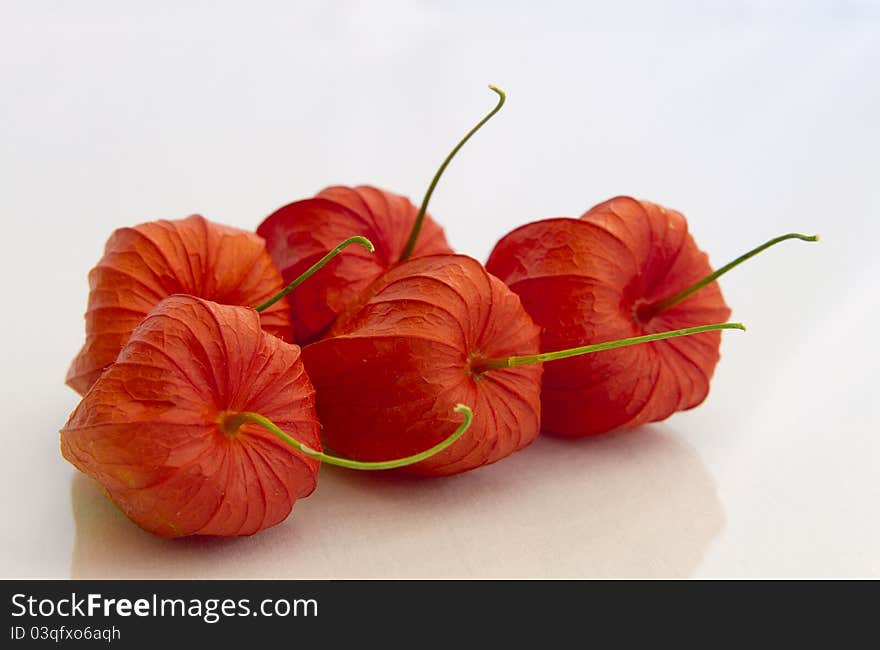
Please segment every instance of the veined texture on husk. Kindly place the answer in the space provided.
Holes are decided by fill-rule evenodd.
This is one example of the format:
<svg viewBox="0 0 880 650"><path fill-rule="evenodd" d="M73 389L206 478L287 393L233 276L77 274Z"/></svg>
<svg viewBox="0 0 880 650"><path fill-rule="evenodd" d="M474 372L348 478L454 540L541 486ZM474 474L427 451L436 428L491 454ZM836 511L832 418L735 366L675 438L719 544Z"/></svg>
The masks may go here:
<svg viewBox="0 0 880 650"><path fill-rule="evenodd" d="M133 332L116 361L92 386L61 431L62 456L101 485L110 498L138 525L160 536L209 535L249 535L286 519L296 499L308 496L315 487L319 462L294 450L258 425L245 423L235 434L226 433L219 424L224 413L248 411L263 414L296 439L320 451L319 428L314 409L314 391L301 363L300 348L263 331L258 314L252 309L222 305L190 296L172 296L160 302Z"/></svg>
<svg viewBox="0 0 880 650"><path fill-rule="evenodd" d="M674 306L653 316L646 306L671 296L712 272L707 255L697 247L681 214L646 201L619 196L592 208L579 219L556 218L531 223L514 230L497 243L486 266L522 298L523 306L541 328L541 351L550 351L646 334L725 321L731 315L716 281ZM719 359L720 331L600 352L545 364L542 395L542 431L565 436L589 435L664 419L676 411L695 407L707 397L711 377Z"/></svg>
<svg viewBox="0 0 880 650"><path fill-rule="evenodd" d="M180 220L159 220L116 230L107 241L103 257L89 273L90 290L86 315L86 341L68 371L66 383L83 395L106 367L113 363L132 331L161 299L174 294L190 294L223 304L246 306L258 305L282 289L284 285L280 274L273 265L262 239L253 233L214 223L197 214ZM290 341L289 311L286 301L281 300L260 315L264 330Z"/></svg>
<svg viewBox="0 0 880 650"><path fill-rule="evenodd" d="M358 234L367 237L375 246L375 253L352 249L337 257L289 297L294 340L301 344L309 343L323 336L339 314L346 310L365 288L387 270L398 263L419 209L405 197L369 186L347 187L335 186L325 189L313 198L295 202L281 208L264 220L256 232L266 240L269 253L287 282L292 281L344 239ZM430 216L426 216L412 257L452 252L446 241L442 230Z"/></svg>
<svg viewBox="0 0 880 650"><path fill-rule="evenodd" d="M436 444L458 426L451 411L457 402L472 406L474 422L462 438L446 450L404 471L425 475L447 475L472 469L498 460L529 444L537 436L540 416L540 365L477 373L472 369L481 360L520 354L535 354L538 350L538 329L522 308L519 298L473 259L459 255L436 255L412 259L395 267L375 281L350 310L339 319L327 337L304 348L303 359L317 391L317 408L326 444L344 455L362 460L378 460L412 454Z"/></svg>

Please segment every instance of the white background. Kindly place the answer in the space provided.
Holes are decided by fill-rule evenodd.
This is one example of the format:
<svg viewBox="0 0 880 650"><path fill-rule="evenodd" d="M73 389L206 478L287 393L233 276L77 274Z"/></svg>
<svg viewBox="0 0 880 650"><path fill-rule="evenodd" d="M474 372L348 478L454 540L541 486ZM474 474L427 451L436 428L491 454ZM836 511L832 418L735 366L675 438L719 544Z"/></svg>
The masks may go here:
<svg viewBox="0 0 880 650"><path fill-rule="evenodd" d="M0 22L0 217L2 221L2 412L0 577L566 577L611 576L779 577L880 576L880 421L877 391L880 260L880 6L871 2L495 3L447 2L130 2L1 1ZM114 227L199 212L214 220L252 229L276 207L334 184L372 183L418 199L447 150L495 101L487 82L508 90L508 106L459 154L436 191L432 209L456 249L483 260L500 235L533 218L578 214L599 201L624 192L683 210L699 243L717 266L777 233L820 232L822 243L788 242L723 278L726 299L750 331L724 334L723 356L707 403L658 425L586 441L543 440L497 465L441 481L398 480L322 469L318 490L283 524L249 539L166 541L134 527L58 454L58 431L78 399L62 380L82 340L88 272Z"/></svg>

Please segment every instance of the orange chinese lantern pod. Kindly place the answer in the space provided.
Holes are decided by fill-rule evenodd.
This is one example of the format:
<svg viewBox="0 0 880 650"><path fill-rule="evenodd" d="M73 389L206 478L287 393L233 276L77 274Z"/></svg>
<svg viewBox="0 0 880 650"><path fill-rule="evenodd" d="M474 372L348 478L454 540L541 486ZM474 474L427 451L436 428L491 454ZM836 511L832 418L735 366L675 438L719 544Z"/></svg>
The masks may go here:
<svg viewBox="0 0 880 650"><path fill-rule="evenodd" d="M369 460L412 453L438 441L454 426L448 416L453 403L473 404L474 424L456 444L424 461L404 468L406 472L429 476L456 474L495 462L530 444L539 433L542 362L644 341L638 340L607 342L596 346L539 354L539 330L523 308L518 297L476 261L463 255L434 255L406 261L382 275L336 323L327 337L303 348L303 360L316 389L318 415L322 423L324 443L349 457ZM684 335L691 331L658 333L657 338ZM735 323L696 329L742 328Z"/></svg>
<svg viewBox="0 0 880 650"><path fill-rule="evenodd" d="M470 424L470 409L461 405L454 406L466 419L452 435L435 447L410 458L367 464L322 454L314 402L314 390L301 362L300 348L263 331L258 313L250 308L222 305L192 296L178 295L163 299L132 333L116 362L97 379L61 431L62 456L99 483L126 515L145 530L167 538L191 535L249 535L285 520L297 499L306 497L315 489L320 461L361 469L386 469L421 460L455 442Z"/></svg>
<svg viewBox="0 0 880 650"><path fill-rule="evenodd" d="M455 426L449 416L454 403L473 405L474 424L455 445L421 463L407 467L405 471L423 475L441 475L457 473L491 463L531 443L539 431L541 366L502 370L485 379L474 373L473 364L482 359L513 354L528 354L538 352L538 330L523 309L518 298L477 261L463 255L438 255L409 259L384 274L336 324L326 338L303 348L303 359L317 392L317 406L325 443L343 455L366 461L410 454L442 440Z"/></svg>
<svg viewBox="0 0 880 650"><path fill-rule="evenodd" d="M68 370L66 383L82 395L116 358L132 331L161 299L177 293L191 294L224 304L249 306L258 304L279 291L285 284L268 254L263 239L252 233L214 223L197 214L181 220L161 220L116 230L107 241L103 257L89 273L90 290L86 315L86 342ZM290 339L289 309L285 301L280 301L262 313L260 319L264 330L282 338Z"/></svg>
<svg viewBox="0 0 880 650"><path fill-rule="evenodd" d="M533 222L511 232L497 243L486 266L520 296L526 310L541 328L541 347L549 349L642 335L726 320L731 314L715 279L765 248L789 238L816 239L795 233L775 239L714 272L705 253L698 248L681 214L649 202L619 196L592 208L580 220L561 218ZM664 419L675 412L696 407L706 398L719 355L720 332L712 332L568 359L545 368L542 395L542 431L563 436L585 436Z"/></svg>
<svg viewBox="0 0 880 650"><path fill-rule="evenodd" d="M376 245L375 255L348 255L332 262L322 275L292 297L290 301L294 340L302 345L323 337L339 315L345 311L372 282L385 272L406 259L452 252L441 228L426 212L430 198L445 168L465 142L500 109L504 102L504 92L490 85L500 98L497 106L463 138L442 163L418 208L405 197L369 186L327 188L313 198L295 202L280 208L260 224L256 232L266 240L269 253L286 280L297 276L310 264L323 255L338 241L353 234L363 234Z"/></svg>
<svg viewBox="0 0 880 650"><path fill-rule="evenodd" d="M261 427L248 422L234 429L226 426L227 416L242 412L258 412L313 449L320 450L319 426L314 409L314 391L301 363L300 348L262 330L259 314L251 309L222 305L182 294L163 299L133 331L118 358L95 382L61 431L62 456L97 481L129 518L146 530L165 537L192 535L248 535L285 520L296 500L310 495L316 485L319 461L292 449Z"/></svg>
<svg viewBox="0 0 880 650"><path fill-rule="evenodd" d="M257 229L257 233L266 240L269 253L286 280L295 277L343 238L355 233L362 233L377 245L375 255L353 254L340 257L317 278L289 299L294 341L306 343L320 337L348 305L374 280L398 261L419 209L405 197L369 186L354 187L333 187L326 189L313 198L295 202L281 208L266 219ZM421 236L412 255L416 257L428 254L452 252L439 225L426 214Z"/></svg>

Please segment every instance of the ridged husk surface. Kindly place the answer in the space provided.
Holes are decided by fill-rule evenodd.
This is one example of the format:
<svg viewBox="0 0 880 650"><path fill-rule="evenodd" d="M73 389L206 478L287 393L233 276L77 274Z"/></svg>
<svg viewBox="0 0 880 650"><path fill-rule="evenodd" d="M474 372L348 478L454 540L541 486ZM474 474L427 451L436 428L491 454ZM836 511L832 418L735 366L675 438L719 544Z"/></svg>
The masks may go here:
<svg viewBox="0 0 880 650"><path fill-rule="evenodd" d="M256 306L281 290L284 285L280 274L273 265L262 239L253 233L214 223L198 215L172 221L162 220L116 230L107 241L103 257L89 273L90 290L86 315L86 341L68 371L66 383L83 395L100 375L116 358L132 331L160 300L174 294L189 294L227 305ZM285 340L291 340L288 304L282 300L260 314L263 329Z"/></svg>
<svg viewBox="0 0 880 650"><path fill-rule="evenodd" d="M514 230L497 243L486 266L522 298L523 306L541 328L541 351L550 351L646 334L727 321L730 313L716 281L676 305L650 318L644 306L671 296L712 272L707 255L697 247L681 214L649 202L619 196L592 208L579 219L557 218L534 222ZM716 331L580 356L545 364L542 397L542 431L565 436L585 436L664 419L674 412L695 407L706 398L714 369L719 359L720 333Z"/></svg>
<svg viewBox="0 0 880 650"><path fill-rule="evenodd" d="M457 402L471 406L475 418L469 430L450 448L403 471L434 476L466 471L498 460L531 443L539 432L541 365L477 373L473 370L484 359L530 354L538 351L538 329L523 309L518 297L474 259L459 255L435 255L408 260L381 276L336 324L327 338L303 348L304 362L317 391L317 406L326 444L344 455L363 460L381 460L417 453L447 438L461 422L452 411Z"/></svg>
<svg viewBox="0 0 880 650"><path fill-rule="evenodd" d="M325 189L314 198L295 202L281 208L267 218L256 231L265 239L271 256L287 283L292 281L342 241L352 236L361 235L371 240L376 249L372 254L358 246L352 246L329 263L289 296L294 341L301 344L309 343L323 336L341 313L347 310L363 291L383 273L398 263L419 209L405 197L369 186L349 187L336 186ZM440 253L452 253L441 228L427 214L411 258Z"/></svg>
<svg viewBox="0 0 880 650"><path fill-rule="evenodd" d="M285 520L296 500L309 495L316 485L319 462L294 450L258 425L245 424L232 434L220 426L224 414L246 411L257 412L274 421L282 430L314 449L321 449L314 403L314 391L301 363L300 348L262 330L259 316L253 309L222 305L191 296L173 296L161 301L132 333L116 362L96 380L61 431L62 456L99 483L111 499L138 525L155 534L168 537L191 535L249 535Z"/></svg>

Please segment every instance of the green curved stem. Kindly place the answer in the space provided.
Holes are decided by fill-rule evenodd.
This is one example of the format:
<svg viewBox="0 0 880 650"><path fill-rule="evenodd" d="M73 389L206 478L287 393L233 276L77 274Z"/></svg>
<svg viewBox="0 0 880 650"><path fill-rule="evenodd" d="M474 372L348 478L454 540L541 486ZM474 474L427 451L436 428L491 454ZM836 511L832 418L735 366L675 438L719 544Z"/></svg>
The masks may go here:
<svg viewBox="0 0 880 650"><path fill-rule="evenodd" d="M479 122L473 127L447 156L435 174L423 199L418 213L402 253L398 261L402 262L410 257L414 249L423 224L429 202L434 190L446 168L457 153L470 138L488 121L499 111L505 102L506 98L505 92L492 84L488 87L499 96L496 106Z"/></svg>
<svg viewBox="0 0 880 650"><path fill-rule="evenodd" d="M515 356L492 359L483 362L474 368L475 372L481 372L494 369L510 368L557 360L596 352L677 337L712 331L727 329L746 330L745 326L740 323L721 323L669 331L618 340L528 356Z"/></svg>
<svg viewBox="0 0 880 650"><path fill-rule="evenodd" d="M641 308L645 316L652 317L677 304L745 261L780 242L791 239L796 239L812 242L819 241L818 235L809 236L797 233L790 233L772 239L744 254L690 286L672 296Z"/></svg>
<svg viewBox="0 0 880 650"><path fill-rule="evenodd" d="M249 412L236 413L227 417L222 424L224 430L235 431L246 422L251 422L261 426L289 445L306 455L326 463L351 469L364 470L383 470L399 468L425 460L449 447L459 439L470 427L473 417L472 409L463 404L459 404L454 407L455 412L463 414L464 419L454 433L441 442L422 452L409 456L392 460L375 462L359 461L329 455L311 448L287 434L267 418L257 413Z"/></svg>
<svg viewBox="0 0 880 650"><path fill-rule="evenodd" d="M358 243L371 253L375 250L371 241L363 236L353 236L343 241L334 248L283 289L279 292L258 306L254 307L254 311L261 312L273 305L296 288L340 253L344 249L351 244Z"/></svg>

